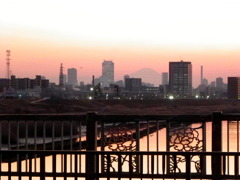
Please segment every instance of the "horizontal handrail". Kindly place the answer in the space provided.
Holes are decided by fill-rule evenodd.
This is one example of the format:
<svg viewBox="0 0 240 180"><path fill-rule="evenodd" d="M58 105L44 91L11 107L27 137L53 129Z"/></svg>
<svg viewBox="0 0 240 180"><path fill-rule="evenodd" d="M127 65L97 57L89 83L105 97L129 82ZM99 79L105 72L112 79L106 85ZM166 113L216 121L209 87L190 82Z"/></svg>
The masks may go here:
<svg viewBox="0 0 240 180"><path fill-rule="evenodd" d="M100 115L96 114L95 116L97 121L112 122L125 122L132 121L153 120L173 120L181 118L181 120L186 121L204 121L208 120L209 121L211 117L211 115ZM16 114L12 115L0 115L0 121L5 121L7 120L12 121L27 120L36 121L40 120L42 121L55 120L60 121L65 120L63 121L70 120L85 121L87 117L87 114L83 115L65 114Z"/></svg>
<svg viewBox="0 0 240 180"><path fill-rule="evenodd" d="M185 122L197 122L195 121L202 122L211 121L212 114L190 114L186 115L178 114L174 114L152 115L103 115L95 113L97 114L95 116L97 121L112 122L117 122L115 121L122 122L132 121L151 120L162 120L173 121L177 120ZM84 114L80 115L76 114L1 114L0 117L0 121L4 121L8 120L10 121L27 120L36 121L40 120L42 121L55 120L60 121L65 120L63 121L70 120L85 121L88 115L89 114ZM238 113L221 113L220 116L222 120L240 120L240 114Z"/></svg>
<svg viewBox="0 0 240 180"><path fill-rule="evenodd" d="M86 151L68 150L0 150L0 154L66 154L93 155L105 155L109 154L114 155L194 155L192 156L199 155L207 156L211 155L230 156L239 155L240 157L240 152L195 152L186 152L180 151L182 152L173 151L169 152L171 151Z"/></svg>
<svg viewBox="0 0 240 180"><path fill-rule="evenodd" d="M8 115L8 114L5 115L1 114L0 117L0 121L4 120L15 121L19 120L23 120L40 121L38 120L44 121L55 120L60 121L65 120L63 121L70 120L85 121L87 116L88 115L84 115L66 114L12 114Z"/></svg>

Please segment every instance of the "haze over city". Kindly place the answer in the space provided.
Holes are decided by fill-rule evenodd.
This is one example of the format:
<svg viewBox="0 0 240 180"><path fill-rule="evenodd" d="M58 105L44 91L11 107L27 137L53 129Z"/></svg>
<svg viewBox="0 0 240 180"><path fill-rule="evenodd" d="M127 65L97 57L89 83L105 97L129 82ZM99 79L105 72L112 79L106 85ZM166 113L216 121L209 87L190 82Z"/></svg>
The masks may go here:
<svg viewBox="0 0 240 180"><path fill-rule="evenodd" d="M58 82L60 62L64 64L65 69L75 67L78 71L79 81L91 82L91 75L101 76L101 64L103 60L108 59L115 62L115 80L123 79L124 74L130 74L143 68L151 68L159 73L168 71L168 61L191 61L193 66L193 86L197 86L200 82L200 66L204 65L204 75L210 82L217 77L223 77L226 83L226 76L239 76L239 68L238 64L240 57L240 39L239 35L240 29L240 1L203 1L195 2L189 0L179 1L174 0L168 1L123 1L119 2L107 1L89 1L85 2L73 1L16 1L1 1L0 12L0 57L1 61L0 76L5 77L6 68L5 61L6 55L4 51L8 49L12 50L11 65L12 73L18 77L32 77L36 74L41 74L47 77L52 81Z"/></svg>
<svg viewBox="0 0 240 180"><path fill-rule="evenodd" d="M240 28L240 0L123 0L119 1L109 0L1 0L0 5L0 180L51 179L83 179L88 180L111 179L184 179L188 180L195 179L240 179Z"/></svg>

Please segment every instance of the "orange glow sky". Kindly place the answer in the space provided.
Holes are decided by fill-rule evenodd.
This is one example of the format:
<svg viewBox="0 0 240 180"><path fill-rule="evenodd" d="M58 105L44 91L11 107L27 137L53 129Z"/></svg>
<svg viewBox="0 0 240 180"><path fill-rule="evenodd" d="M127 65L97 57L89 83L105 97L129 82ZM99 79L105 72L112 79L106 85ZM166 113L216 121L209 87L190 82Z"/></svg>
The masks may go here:
<svg viewBox="0 0 240 180"><path fill-rule="evenodd" d="M204 65L204 75L209 81L213 81L217 77L223 77L226 83L226 76L240 76L240 5L240 1L206 0L197 1L189 0L158 0L154 1L128 0L117 1L109 0L90 0L86 1L72 0L43 0L39 1L25 0L9 0L0 2L0 78L5 77L6 71L5 58L7 49L12 50L11 65L12 73L18 77L33 77L37 74L43 75L53 81L58 82L59 68L61 62L66 69L74 67L78 69L78 81L85 80L90 81L92 75L101 76L101 64L104 59L115 61L115 80L123 79L124 74L130 74L142 68L151 68L160 73L168 70L168 62L183 60L193 62L193 82L194 86L198 85L200 80L200 66Z"/></svg>

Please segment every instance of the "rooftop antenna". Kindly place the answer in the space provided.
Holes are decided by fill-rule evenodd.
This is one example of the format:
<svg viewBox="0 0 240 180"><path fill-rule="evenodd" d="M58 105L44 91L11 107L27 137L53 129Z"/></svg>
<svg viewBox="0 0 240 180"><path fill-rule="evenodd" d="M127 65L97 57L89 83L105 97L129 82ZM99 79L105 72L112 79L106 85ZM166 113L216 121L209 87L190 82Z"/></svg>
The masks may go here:
<svg viewBox="0 0 240 180"><path fill-rule="evenodd" d="M6 72L6 78L9 79L10 79L11 74L10 67L10 61L11 51L10 50L6 50L6 69L7 67Z"/></svg>

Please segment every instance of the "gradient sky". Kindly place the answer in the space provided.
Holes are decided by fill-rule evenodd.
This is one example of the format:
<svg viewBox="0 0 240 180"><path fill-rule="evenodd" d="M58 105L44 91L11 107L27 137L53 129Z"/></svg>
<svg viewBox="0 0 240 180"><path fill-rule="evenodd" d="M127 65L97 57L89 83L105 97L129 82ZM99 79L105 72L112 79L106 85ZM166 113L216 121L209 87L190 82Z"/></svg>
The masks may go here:
<svg viewBox="0 0 240 180"><path fill-rule="evenodd" d="M142 68L151 68L160 73L168 70L168 61L191 61L193 65L194 87L200 83L200 66L204 65L204 76L211 81L218 77L223 77L226 83L226 76L240 76L240 1L226 0L180 0L148 0L144 1L138 0L123 0L119 1L109 0L89 0L85 1L77 0L2 0L0 4L0 78L6 77L5 52L8 48L12 51L11 66L12 73L18 77L32 77L36 74L43 75L53 81L58 82L60 62L64 65L65 69L74 67L78 69L78 81L85 80L90 81L92 75L101 76L101 64L104 59L115 61L115 80L123 79L124 74L129 74Z"/></svg>

